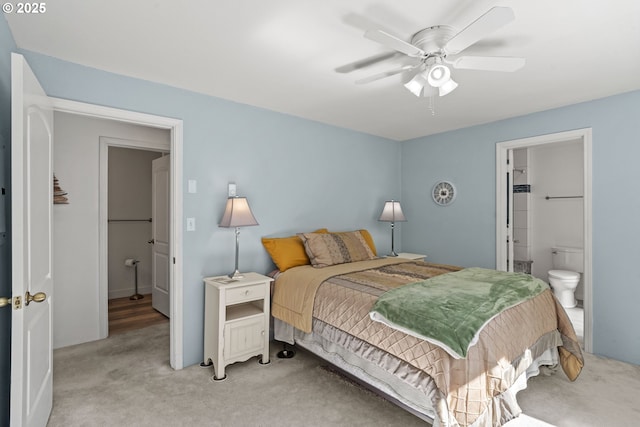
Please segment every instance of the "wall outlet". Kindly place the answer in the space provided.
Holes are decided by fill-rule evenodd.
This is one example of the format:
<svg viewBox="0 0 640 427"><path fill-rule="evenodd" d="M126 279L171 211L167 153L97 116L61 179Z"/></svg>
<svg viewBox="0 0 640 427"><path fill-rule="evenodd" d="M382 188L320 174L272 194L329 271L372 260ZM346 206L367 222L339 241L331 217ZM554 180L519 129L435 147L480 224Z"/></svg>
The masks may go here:
<svg viewBox="0 0 640 427"><path fill-rule="evenodd" d="M228 186L228 197L234 197L237 195L236 188L236 184L234 183L229 183Z"/></svg>
<svg viewBox="0 0 640 427"><path fill-rule="evenodd" d="M196 226L195 225L195 218L187 218L187 231L195 231Z"/></svg>

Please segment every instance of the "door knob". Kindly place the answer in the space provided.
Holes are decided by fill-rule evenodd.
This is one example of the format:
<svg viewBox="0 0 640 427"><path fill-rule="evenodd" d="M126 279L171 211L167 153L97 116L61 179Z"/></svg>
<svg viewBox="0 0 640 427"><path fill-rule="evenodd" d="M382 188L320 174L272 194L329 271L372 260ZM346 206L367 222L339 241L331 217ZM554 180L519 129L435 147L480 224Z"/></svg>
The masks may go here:
<svg viewBox="0 0 640 427"><path fill-rule="evenodd" d="M153 244L155 243L155 240L153 239L151 239L146 243Z"/></svg>
<svg viewBox="0 0 640 427"><path fill-rule="evenodd" d="M10 305L12 301L12 299L10 298L4 297L0 297L0 307L5 307L3 306Z"/></svg>
<svg viewBox="0 0 640 427"><path fill-rule="evenodd" d="M32 296L28 290L25 295L25 305L28 305L27 306L33 301L38 303L42 302L46 300L46 294L43 292L37 292L37 293L33 295Z"/></svg>

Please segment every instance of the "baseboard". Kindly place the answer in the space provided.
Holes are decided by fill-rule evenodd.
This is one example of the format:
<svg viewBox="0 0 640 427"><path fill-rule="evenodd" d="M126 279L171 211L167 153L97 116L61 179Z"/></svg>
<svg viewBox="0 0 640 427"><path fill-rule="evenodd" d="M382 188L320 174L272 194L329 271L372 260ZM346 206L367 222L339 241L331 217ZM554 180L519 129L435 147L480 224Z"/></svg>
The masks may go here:
<svg viewBox="0 0 640 427"><path fill-rule="evenodd" d="M132 288L128 289L109 290L108 295L108 299L112 299L128 297L135 293L133 286ZM143 287L138 287L138 294L151 294L151 286L145 286Z"/></svg>

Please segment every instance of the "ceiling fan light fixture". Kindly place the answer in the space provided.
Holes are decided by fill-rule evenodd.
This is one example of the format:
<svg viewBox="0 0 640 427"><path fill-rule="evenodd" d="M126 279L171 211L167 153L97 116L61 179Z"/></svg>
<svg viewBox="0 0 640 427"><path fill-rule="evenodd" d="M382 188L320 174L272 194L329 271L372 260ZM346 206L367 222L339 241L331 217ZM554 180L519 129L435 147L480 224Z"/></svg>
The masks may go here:
<svg viewBox="0 0 640 427"><path fill-rule="evenodd" d="M440 87L450 81L451 75L450 71L448 67L442 64L434 64L431 68L428 74L427 80L430 85L436 87Z"/></svg>
<svg viewBox="0 0 640 427"><path fill-rule="evenodd" d="M420 97L424 88L427 83L427 77L425 77L425 72L419 72L407 83L404 86L412 93L416 96Z"/></svg>
<svg viewBox="0 0 640 427"><path fill-rule="evenodd" d="M364 33L366 37L413 59L418 59L422 62L415 65L406 65L401 68L356 81L356 83L365 83L420 67L420 71L404 86L417 97L428 97L431 103L436 92L440 96L445 96L457 88L458 83L451 79L451 70L445 63L459 69L512 72L522 68L525 63L525 58L513 57L479 56L457 56L461 52L515 19L515 14L511 8L495 6L490 9L460 31L448 25L438 25L425 28L413 34L409 42L384 31L372 29ZM448 59L447 55L456 55L455 60Z"/></svg>
<svg viewBox="0 0 640 427"><path fill-rule="evenodd" d="M444 96L450 93L458 87L458 83L454 81L454 80L450 78L450 79L438 88L440 97Z"/></svg>

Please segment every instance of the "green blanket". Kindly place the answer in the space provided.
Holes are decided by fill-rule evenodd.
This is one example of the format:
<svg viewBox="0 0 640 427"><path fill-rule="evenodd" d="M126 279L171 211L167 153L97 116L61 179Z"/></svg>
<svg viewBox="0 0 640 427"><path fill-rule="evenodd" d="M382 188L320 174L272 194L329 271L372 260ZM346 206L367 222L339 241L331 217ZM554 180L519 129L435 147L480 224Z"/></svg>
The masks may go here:
<svg viewBox="0 0 640 427"><path fill-rule="evenodd" d="M478 336L484 325L502 311L534 297L549 288L545 282L526 274L504 272L480 268L468 268L459 271L440 275L421 282L414 283L390 290L379 297L370 313L370 319L381 322L406 333L439 345L455 358L465 358L469 348L477 342Z"/></svg>

